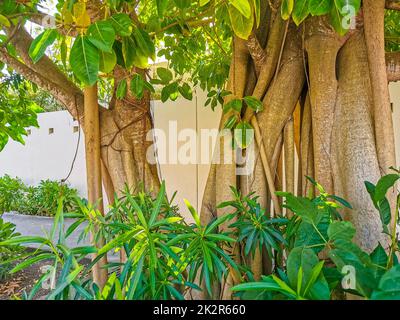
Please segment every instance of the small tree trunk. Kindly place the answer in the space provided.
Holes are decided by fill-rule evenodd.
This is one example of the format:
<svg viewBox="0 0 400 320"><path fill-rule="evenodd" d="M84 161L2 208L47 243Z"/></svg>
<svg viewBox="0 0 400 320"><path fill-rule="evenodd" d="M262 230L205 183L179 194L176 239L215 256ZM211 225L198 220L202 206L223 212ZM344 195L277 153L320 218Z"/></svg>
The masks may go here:
<svg viewBox="0 0 400 320"><path fill-rule="evenodd" d="M85 134L86 165L87 177L88 200L90 204L95 204L97 201L97 208L103 215L104 213L103 200L99 201L102 197L101 161L100 154L100 137L99 114L99 108L97 96L97 85L84 88L84 112ZM94 265L92 270L93 274L93 281L102 289L107 279L107 270L101 268L108 262L105 255L99 262ZM105 242L101 239L96 239L94 234L91 235L91 240L96 247L102 247ZM93 233L97 233L95 229ZM95 259L95 254L92 258Z"/></svg>

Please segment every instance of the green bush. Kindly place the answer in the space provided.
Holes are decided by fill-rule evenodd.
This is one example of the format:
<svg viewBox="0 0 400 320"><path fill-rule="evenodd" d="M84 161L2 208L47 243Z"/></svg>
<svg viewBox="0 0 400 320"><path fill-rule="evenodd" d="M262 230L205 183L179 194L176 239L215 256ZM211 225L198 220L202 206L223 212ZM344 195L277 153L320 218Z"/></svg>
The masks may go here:
<svg viewBox="0 0 400 320"><path fill-rule="evenodd" d="M64 214L62 208L63 197L60 201L53 228L47 237L17 237L0 244L5 245L36 243L48 248L47 252L36 251L29 257L10 272L16 272L42 260L53 260L54 266L37 283L26 299L32 299L43 282L52 277L56 285L47 298L52 299L78 299L101 300L116 299L120 300L133 299L183 299L188 289L201 290L199 285L203 280L210 295L212 283L221 282L229 267L237 269L236 264L222 248L236 241L224 233L218 233L218 227L227 220L229 216L219 218L206 225L201 224L197 213L188 202L188 207L196 223L188 225L167 198L164 183L155 199L150 193L141 192L133 196L127 191L122 199L116 199L111 211L104 217L95 209L79 202L79 209L76 213ZM98 259L112 251L123 251L127 258L125 263L111 263L107 266L109 275L107 284L102 291L90 280L90 270L93 263L86 267L82 262L93 253L97 253ZM65 240L83 221L88 223L80 238L85 238L90 231L98 237L107 238L107 244L99 249L92 246L69 248L65 245ZM76 222L64 231L63 221L65 217L75 218ZM61 269L60 277L56 278L57 267ZM55 237L57 230L61 232L61 237ZM195 276L200 274L200 280Z"/></svg>
<svg viewBox="0 0 400 320"><path fill-rule="evenodd" d="M400 200L397 196L396 213L392 222L390 205L386 194L400 178L400 171L380 178L376 186L369 182L365 182L366 187L376 208L380 215L383 228L382 232L389 236L392 242L386 251L380 243L371 254L364 251L352 241L356 231L350 222L342 220L337 210L343 206L351 209L350 205L344 200L336 196L327 194L320 185L310 179L320 195L314 198L297 197L289 193L281 192L277 194L285 198L285 206L295 214L286 226L285 235L286 242L282 242L280 247L273 257L275 267L271 275L263 276L261 281L252 281L240 284L233 288L242 298L265 299L327 300L333 297L343 297L348 293L359 296L365 299L389 299L400 300L400 265L397 258L399 247L396 229L398 225L398 215ZM288 256L284 264L280 258L284 251Z"/></svg>
<svg viewBox="0 0 400 320"><path fill-rule="evenodd" d="M76 189L73 189L68 186L57 181L46 180L42 180L38 186L27 186L18 178L12 178L6 174L5 176L0 178L0 214L12 211L23 214L47 216L54 216L57 209L58 201L59 197L64 197L63 207L65 211L73 211L76 207L75 198L78 197L78 193Z"/></svg>
<svg viewBox="0 0 400 320"><path fill-rule="evenodd" d="M0 280L4 279L7 275L11 267L11 262L20 256L23 250L21 246L17 245L0 245ZM20 234L15 232L15 225L11 223L5 222L0 216L0 242L6 241L12 239Z"/></svg>
<svg viewBox="0 0 400 320"><path fill-rule="evenodd" d="M233 200L220 204L220 208L232 208L232 212L214 219L207 224L202 224L196 210L186 202L195 223L187 224L166 196L164 183L157 197L143 191L133 195L127 190L122 198L116 198L110 211L104 216L94 208L78 201L79 208L72 213L63 213L63 196L58 201L58 208L53 229L47 237L17 237L1 242L0 245L20 245L26 243L36 243L48 248L47 252L35 251L10 272L16 272L42 260L53 260L54 266L41 277L29 295L25 294L24 299L33 299L42 282L50 278L55 285L47 297L49 299L127 300L134 299L184 299L189 290L205 290L210 298L220 298L213 295L213 285L220 285L230 273L238 285L232 288L234 295L242 299L268 299L325 300L344 297L348 293L367 299L400 299L400 265L397 258L399 246L396 230L400 200L400 195L397 200L396 215L392 221L387 191L400 179L400 172L382 177L376 185L366 182L366 187L381 218L384 232L392 241L386 251L380 244L372 253L365 252L352 241L356 231L350 222L341 220L340 209L351 210L351 205L341 198L326 193L320 185L310 179L319 195L315 197L298 197L286 192L277 192L285 201L284 206L294 213L293 218L277 217L271 218L260 205L255 194L244 196L232 187ZM90 278L91 266L109 252L123 252L127 260L122 263L110 263L105 267L108 272L108 282L101 291ZM95 241L106 239L103 247L91 246L68 248L64 242L80 224L88 223L80 237L84 238L90 233L95 234ZM259 250L265 250L273 262L271 273L256 281L251 271L251 258ZM238 249L242 255L241 264L233 260L230 254ZM77 221L64 231L64 221L67 216ZM82 262L94 253L98 257L88 265ZM56 276L56 268L61 268L60 276Z"/></svg>

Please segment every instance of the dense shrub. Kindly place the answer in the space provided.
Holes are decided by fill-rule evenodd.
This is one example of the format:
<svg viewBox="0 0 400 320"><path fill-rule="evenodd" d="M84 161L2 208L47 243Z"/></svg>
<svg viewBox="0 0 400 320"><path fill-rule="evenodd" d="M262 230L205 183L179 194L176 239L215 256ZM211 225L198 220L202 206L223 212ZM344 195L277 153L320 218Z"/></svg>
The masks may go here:
<svg viewBox="0 0 400 320"><path fill-rule="evenodd" d="M0 178L0 214L12 211L23 214L49 216L53 216L57 210L58 200L60 197L64 197L63 205L65 211L72 211L76 208L75 199L78 195L77 190L70 187L57 181L46 180L42 180L38 186L27 186L18 178L12 178L6 174L5 176Z"/></svg>
<svg viewBox="0 0 400 320"><path fill-rule="evenodd" d="M0 245L0 280L4 279L7 275L11 267L11 262L20 256L23 250L21 246L17 245ZM15 225L11 223L5 222L0 216L0 242L12 239L12 238L20 235L15 232Z"/></svg>
<svg viewBox="0 0 400 320"><path fill-rule="evenodd" d="M197 290L205 290L210 298L221 298L213 294L213 284L221 284L230 273L238 285L232 288L233 294L242 299L298 299L325 300L344 297L349 293L367 299L400 299L400 265L397 258L399 246L396 228L398 222L399 196L393 222L386 193L400 178L400 172L381 178L376 185L366 182L366 187L381 218L384 233L391 239L389 247L384 248L379 244L372 253L367 253L352 241L356 230L350 222L342 220L340 212L344 209L351 210L351 205L341 198L326 193L320 185L310 179L318 193L315 197L298 197L284 191L277 194L285 199L285 206L294 214L292 218L278 217L271 218L260 205L256 194L244 195L232 187L233 199L218 206L228 209L232 207L232 212L214 219L207 224L202 224L196 210L187 202L195 224L186 223L166 195L164 183L157 197L143 191L133 195L127 190L122 198L116 198L112 207L106 216L102 216L96 209L78 201L79 209L66 215L59 204L52 232L46 237L18 237L0 242L0 246L28 243L36 243L48 248L48 252L37 251L11 271L15 272L43 260L53 260L54 267L41 277L31 292L22 298L33 299L42 282L50 279L55 284L47 298L52 299L124 300L135 299L184 299ZM108 271L108 282L101 291L90 278L90 267L103 256L112 251L123 252L126 259L123 263L109 263L106 267ZM65 245L65 240L84 221L87 225L80 237L86 237L89 232L106 240L105 246L99 248L92 246L69 248ZM271 272L257 281L252 271L250 257L255 255L258 250L265 250L272 261ZM73 217L77 221L64 231L63 221L65 217ZM81 262L94 252L99 257L88 266ZM231 258L231 253L238 249L242 254L241 264ZM56 277L57 266L62 268L60 276ZM61 236L54 237L58 229ZM64 198L59 198L60 205Z"/></svg>

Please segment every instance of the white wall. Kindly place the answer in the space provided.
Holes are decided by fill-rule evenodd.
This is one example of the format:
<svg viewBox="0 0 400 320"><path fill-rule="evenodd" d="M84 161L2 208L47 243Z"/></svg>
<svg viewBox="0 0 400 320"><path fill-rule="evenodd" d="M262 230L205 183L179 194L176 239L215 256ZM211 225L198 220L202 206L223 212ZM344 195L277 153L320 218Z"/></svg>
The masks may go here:
<svg viewBox="0 0 400 320"><path fill-rule="evenodd" d="M77 125L66 111L39 114L40 129L31 128L32 134L27 137L25 146L11 140L0 154L0 176L7 174L20 177L28 184L36 184L42 179L49 179L60 180L66 176L70 168L75 151L79 133L73 132L73 127ZM178 129L191 128L198 132L202 129L218 127L221 111L218 107L214 113L209 107L203 107L206 97L204 92L199 91L191 101L180 99L174 102L170 101L164 104L159 101L154 102L155 127L163 130L168 133L169 121L177 120ZM209 165L202 164L198 165L194 164L183 165L179 164L161 164L161 177L166 180L168 192L171 196L174 191L178 191L177 198L177 204L186 212L182 199L186 198L196 207L200 205L208 173ZM71 185L79 190L82 196L86 196L86 180L83 136L82 134L77 157L73 171L68 181ZM391 99L393 103L393 118L395 130L397 164L400 163L400 82L390 84ZM54 133L49 135L49 128L54 128ZM178 141L178 147L184 143ZM198 158L200 150L198 147Z"/></svg>

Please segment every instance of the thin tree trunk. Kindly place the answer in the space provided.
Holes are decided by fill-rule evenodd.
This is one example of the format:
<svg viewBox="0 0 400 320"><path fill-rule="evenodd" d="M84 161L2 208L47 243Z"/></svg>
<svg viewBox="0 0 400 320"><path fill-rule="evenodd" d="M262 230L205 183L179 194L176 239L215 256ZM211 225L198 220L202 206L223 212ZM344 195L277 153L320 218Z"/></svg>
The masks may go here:
<svg viewBox="0 0 400 320"><path fill-rule="evenodd" d="M104 215L104 210L102 198L101 158L100 155L100 136L99 113L99 108L97 94L97 85L84 88L84 111L85 133L86 168L87 172L87 178L88 200L91 205L96 204L96 208ZM102 268L107 262L106 255L94 265L92 270L93 276L93 281L102 289L107 280L107 270ZM93 230L93 234L91 234L91 240L95 246L99 248L104 245L104 239L96 239L96 230ZM97 258L94 254L93 259Z"/></svg>

